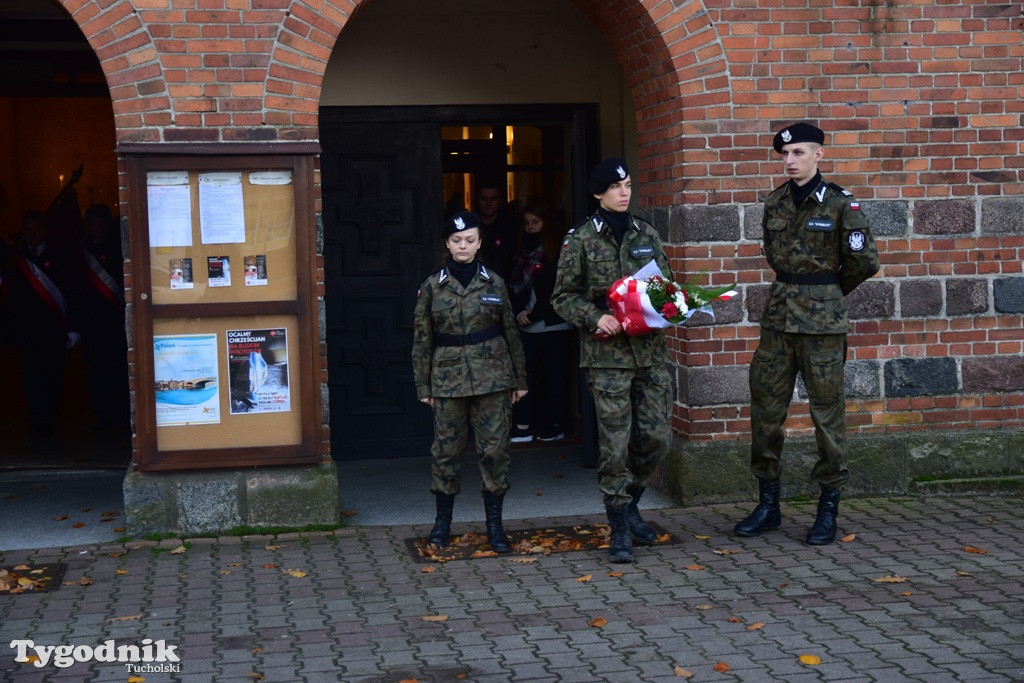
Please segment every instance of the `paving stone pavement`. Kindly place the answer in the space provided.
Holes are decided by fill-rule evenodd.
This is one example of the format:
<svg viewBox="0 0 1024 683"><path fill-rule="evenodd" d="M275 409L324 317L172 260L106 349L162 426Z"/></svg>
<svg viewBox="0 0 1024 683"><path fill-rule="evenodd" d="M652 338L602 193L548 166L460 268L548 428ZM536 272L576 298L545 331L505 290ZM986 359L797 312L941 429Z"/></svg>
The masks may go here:
<svg viewBox="0 0 1024 683"><path fill-rule="evenodd" d="M786 503L783 528L755 539L733 538L728 532L749 506L725 505L644 512L684 542L638 550L635 565L609 565L604 552L557 552L525 565L503 557L445 563L429 574L409 555L404 539L427 533L428 526L359 527L328 533L190 540L184 553L170 553L180 540L2 552L0 565L66 563L65 584L51 593L0 595L0 681L126 681L131 674L152 681L342 681L356 683L404 681L680 681L690 672L693 681L1024 681L1024 512L1019 498L872 498L841 503L841 535L856 534L855 539L825 547L808 547L801 542L815 510L812 503ZM107 639L143 647L145 638L176 647L178 671L131 673L121 662L77 662L65 668L16 662L10 642L25 639L40 645L100 646ZM510 529L599 522L597 516L512 521ZM481 530L479 523L464 523L454 531ZM879 583L881 577L903 577L905 582ZM817 656L821 663L802 663L801 655Z"/></svg>

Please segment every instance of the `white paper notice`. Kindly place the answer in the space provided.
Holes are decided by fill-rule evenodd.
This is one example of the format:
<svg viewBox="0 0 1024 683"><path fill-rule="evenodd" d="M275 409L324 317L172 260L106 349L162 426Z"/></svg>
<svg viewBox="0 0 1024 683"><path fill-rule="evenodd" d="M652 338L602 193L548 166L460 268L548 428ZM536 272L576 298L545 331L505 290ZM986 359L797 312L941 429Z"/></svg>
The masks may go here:
<svg viewBox="0 0 1024 683"><path fill-rule="evenodd" d="M161 171L147 173L147 188L149 235L150 247L176 247L192 245L192 222L190 188L188 184L188 171L170 172Z"/></svg>
<svg viewBox="0 0 1024 683"><path fill-rule="evenodd" d="M199 174L199 191L201 240L203 244L244 243L245 239L244 212L241 172L214 172Z"/></svg>

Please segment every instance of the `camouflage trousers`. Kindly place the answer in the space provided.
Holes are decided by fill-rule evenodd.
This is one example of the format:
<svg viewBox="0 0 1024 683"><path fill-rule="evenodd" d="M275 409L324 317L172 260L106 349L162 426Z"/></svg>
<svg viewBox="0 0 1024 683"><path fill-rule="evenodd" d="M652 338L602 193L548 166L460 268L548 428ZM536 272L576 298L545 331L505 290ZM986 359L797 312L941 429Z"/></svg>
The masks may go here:
<svg viewBox="0 0 1024 683"><path fill-rule="evenodd" d="M511 416L511 390L503 390L483 395L452 398L435 398L433 411L435 437L431 448L432 462L432 481L431 492L453 495L458 494L461 488L461 468L470 427L472 426L484 491L501 496L509 487L508 477Z"/></svg>
<svg viewBox="0 0 1024 683"><path fill-rule="evenodd" d="M587 383L596 408L599 454L597 475L605 506L618 506L631 501L631 492L645 487L654 471L668 451L671 435L671 378L666 368L660 365L655 367L630 369L586 368Z"/></svg>
<svg viewBox="0 0 1024 683"><path fill-rule="evenodd" d="M810 413L815 429L818 457L811 474L812 480L824 487L841 488L849 477L845 431L844 369L847 349L847 335L817 335L786 333L762 328L759 345L751 362L749 376L751 399L751 468L756 477L770 481L778 479L782 469L781 459L785 435L782 426L787 417L798 371L802 377L808 393Z"/></svg>

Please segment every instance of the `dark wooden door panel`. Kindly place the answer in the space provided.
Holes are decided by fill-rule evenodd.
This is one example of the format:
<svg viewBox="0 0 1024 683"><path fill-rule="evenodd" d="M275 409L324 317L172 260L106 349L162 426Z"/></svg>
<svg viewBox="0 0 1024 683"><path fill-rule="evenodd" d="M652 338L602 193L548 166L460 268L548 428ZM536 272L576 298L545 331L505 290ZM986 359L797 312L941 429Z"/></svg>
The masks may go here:
<svg viewBox="0 0 1024 683"><path fill-rule="evenodd" d="M441 199L440 138L437 124L379 123L330 123L321 126L324 242L331 440L335 459L427 455L432 435L431 411L416 400L411 367L412 320L418 283L438 264L440 249Z"/></svg>

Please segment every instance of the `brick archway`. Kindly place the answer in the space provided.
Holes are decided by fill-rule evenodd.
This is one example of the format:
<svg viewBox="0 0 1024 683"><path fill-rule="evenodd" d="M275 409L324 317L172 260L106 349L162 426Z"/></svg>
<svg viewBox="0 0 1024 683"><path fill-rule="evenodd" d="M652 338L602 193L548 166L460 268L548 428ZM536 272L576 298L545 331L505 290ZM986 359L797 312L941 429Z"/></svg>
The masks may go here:
<svg viewBox="0 0 1024 683"><path fill-rule="evenodd" d="M316 139L322 78L336 40L360 3L340 0L317 3L306 0L282 0L260 9L158 9L134 6L132 0L118 0L104 7L91 0L61 0L100 59L110 89L119 143L163 142L295 141ZM702 0L695 0L665 11L663 4L644 0L608 0L596 3L573 0L603 33L619 59L630 85L637 117L639 167L636 174L644 187L644 201L650 205L670 205L679 199L684 184L678 177L687 129L707 133L706 119L731 108L725 53Z"/></svg>

